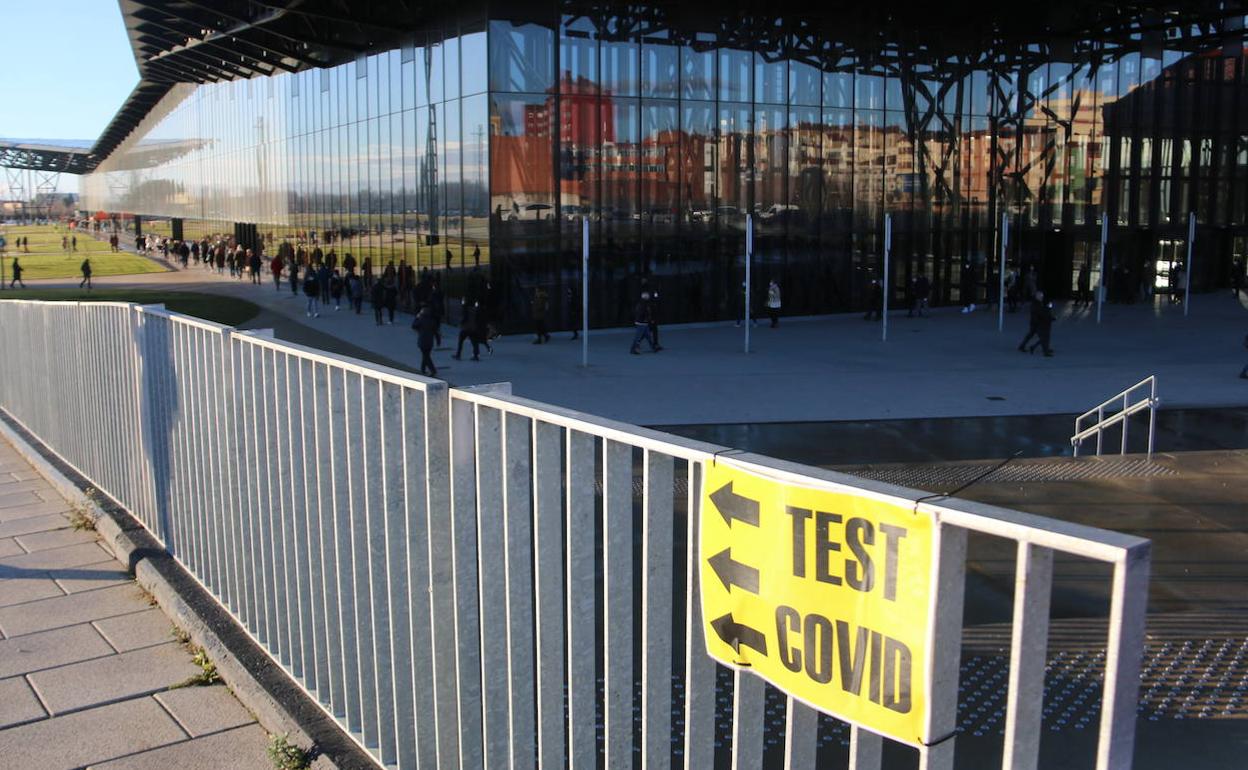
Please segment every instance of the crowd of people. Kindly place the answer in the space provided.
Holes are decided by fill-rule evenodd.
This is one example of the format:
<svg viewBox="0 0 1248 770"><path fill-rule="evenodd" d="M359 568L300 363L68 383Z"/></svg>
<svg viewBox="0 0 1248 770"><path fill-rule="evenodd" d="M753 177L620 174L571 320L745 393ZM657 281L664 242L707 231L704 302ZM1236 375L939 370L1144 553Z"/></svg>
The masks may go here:
<svg viewBox="0 0 1248 770"><path fill-rule="evenodd" d="M280 242L271 256L265 255L262 241L251 249L224 235L180 241L158 236L136 236L136 250L180 264L183 269L197 268L257 285L270 281L275 292L287 291L303 301L306 318L319 318L323 312L349 312L362 315L366 300L372 308L375 325L394 325L397 311L412 312L422 354L442 345L441 328L447 318L449 304L438 272L426 268L418 271L404 261L389 260L383 265L375 265L370 256L359 260L350 252L338 253L332 244ZM460 307L458 348L452 358L462 359L464 342L472 343L472 360L479 361L481 347L493 353L492 339L499 335L493 310L498 302L491 282L479 267L472 267L465 277ZM422 371L431 375L437 372L430 356L423 356Z"/></svg>

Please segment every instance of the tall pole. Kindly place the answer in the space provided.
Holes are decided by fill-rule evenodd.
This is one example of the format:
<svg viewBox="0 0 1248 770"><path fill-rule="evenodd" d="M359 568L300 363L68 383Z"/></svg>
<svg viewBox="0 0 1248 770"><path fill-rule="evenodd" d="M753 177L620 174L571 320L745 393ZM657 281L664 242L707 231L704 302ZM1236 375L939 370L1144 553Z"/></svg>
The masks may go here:
<svg viewBox="0 0 1248 770"><path fill-rule="evenodd" d="M1102 213L1101 239L1099 261L1100 266L1099 271L1099 277L1097 289L1097 309L1096 318L1097 324L1101 324L1102 308L1106 291L1105 256L1107 246L1108 226L1108 211Z"/></svg>
<svg viewBox="0 0 1248 770"><path fill-rule="evenodd" d="M998 300L998 331L1002 333L1004 324L1005 278L1007 248L1009 233L1009 225L1008 212L1003 211L1001 221L1000 254Z"/></svg>
<svg viewBox="0 0 1248 770"><path fill-rule="evenodd" d="M1185 268L1186 273L1185 278L1184 314L1185 318L1189 313L1191 277L1191 269L1192 263L1194 242L1196 234L1196 214L1194 210L1189 216L1189 225L1187 249L1187 256Z"/></svg>
<svg viewBox="0 0 1248 770"><path fill-rule="evenodd" d="M750 300L751 278L751 268L753 245L752 214L747 214L746 223L746 245L745 268L744 297L744 352L748 354L750 350L750 328L752 321Z"/></svg>
<svg viewBox="0 0 1248 770"><path fill-rule="evenodd" d="M882 299L882 341L887 341L888 331L888 308L890 291L889 276L889 266L891 247L891 215L886 213L884 220L884 244L883 275L881 283Z"/></svg>
<svg viewBox="0 0 1248 770"><path fill-rule="evenodd" d="M588 279L589 267L589 221L587 216L583 218L582 239L582 286L581 297L582 307L581 311L582 319L581 329L582 349L582 367L588 367L588 297L589 283Z"/></svg>

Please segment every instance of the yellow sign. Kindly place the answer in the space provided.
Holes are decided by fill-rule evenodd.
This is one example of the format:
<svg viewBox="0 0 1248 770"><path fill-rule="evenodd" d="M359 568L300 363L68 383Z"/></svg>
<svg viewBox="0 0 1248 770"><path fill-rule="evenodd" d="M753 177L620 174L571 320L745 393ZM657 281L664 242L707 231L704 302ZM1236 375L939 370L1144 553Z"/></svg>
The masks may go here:
<svg viewBox="0 0 1248 770"><path fill-rule="evenodd" d="M925 733L927 707L925 653L931 625L930 604L933 524L931 516L860 493L840 492L786 483L743 470L721 460L703 465L700 524L701 602L709 655L727 665L751 670L794 697L818 709L882 735L916 746L929 741Z"/></svg>

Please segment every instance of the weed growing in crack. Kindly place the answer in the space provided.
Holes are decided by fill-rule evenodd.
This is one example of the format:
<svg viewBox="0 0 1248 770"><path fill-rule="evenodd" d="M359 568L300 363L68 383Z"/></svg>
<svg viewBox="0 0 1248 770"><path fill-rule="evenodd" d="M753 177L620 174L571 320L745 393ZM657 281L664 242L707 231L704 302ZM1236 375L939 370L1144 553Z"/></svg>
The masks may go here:
<svg viewBox="0 0 1248 770"><path fill-rule="evenodd" d="M291 743L287 734L279 735L270 735L270 741L267 752L276 770L303 770L309 767L311 759L309 752Z"/></svg>
<svg viewBox="0 0 1248 770"><path fill-rule="evenodd" d="M95 531L97 519L96 508L96 490L92 488L87 488L82 490L87 501L73 504L70 519L72 527L75 531Z"/></svg>
<svg viewBox="0 0 1248 770"><path fill-rule="evenodd" d="M215 665L208 656L206 651L202 648L194 648L192 658L192 662L200 668L200 673L193 676L182 682L172 685L170 689L200 686L208 686L221 682L220 677Z"/></svg>

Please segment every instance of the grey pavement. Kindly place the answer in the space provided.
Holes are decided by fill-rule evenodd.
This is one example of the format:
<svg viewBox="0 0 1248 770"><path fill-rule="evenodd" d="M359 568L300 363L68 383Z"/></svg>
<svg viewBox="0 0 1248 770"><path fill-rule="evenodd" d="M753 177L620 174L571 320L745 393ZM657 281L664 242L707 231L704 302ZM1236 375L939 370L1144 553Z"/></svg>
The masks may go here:
<svg viewBox="0 0 1248 770"><path fill-rule="evenodd" d="M451 360L452 348L434 351L441 377L458 386L510 380L517 395L630 422L653 425L883 419L1079 413L1148 375L1157 375L1164 404L1186 407L1248 405L1248 381L1236 377L1248 355L1241 344L1248 329L1248 310L1227 292L1193 295L1190 317L1176 304L1105 305L1102 323L1096 324L1094 311L1061 308L1052 334L1056 357L1021 354L1015 348L1027 329L1027 310L1006 314L1004 332L998 332L995 310L963 314L945 307L924 318L907 318L905 312L894 312L889 319L889 340L881 342L881 324L854 314L783 320L778 328L752 327L752 353L743 353L743 330L728 322L662 328L663 352L630 356L631 328L591 331L588 369L580 366L581 346L563 330L547 345L533 345L526 334L496 339L494 354L483 353L481 362ZM317 338L345 341L385 359L418 369L415 336L401 317L394 326L376 327L366 303L364 315L329 309L313 320L305 317L302 297L274 290L271 281L258 287L193 266L185 271L99 279L98 285L205 291L247 298L265 309L266 324L277 318L276 333L312 345ZM455 328L444 329L445 345L455 344ZM68 286L67 280L31 284Z"/></svg>
<svg viewBox="0 0 1248 770"><path fill-rule="evenodd" d="M23 460L11 446L0 439L0 758L0 766L54 770L61 768L272 768L266 754L267 734L223 685L175 687L200 672L189 651L175 640L171 622L146 596L91 532L72 529L69 504Z"/></svg>

